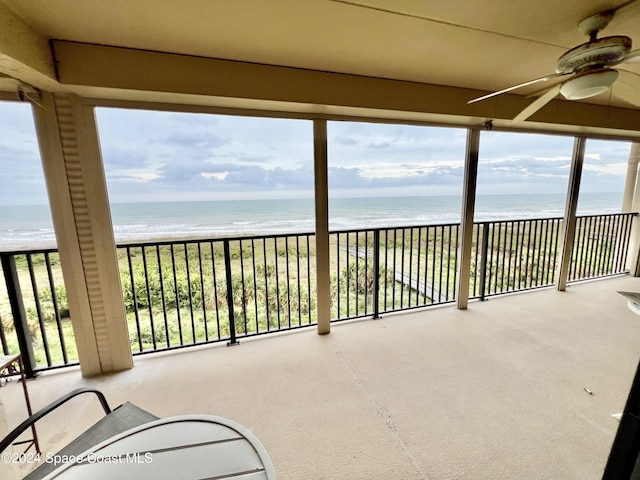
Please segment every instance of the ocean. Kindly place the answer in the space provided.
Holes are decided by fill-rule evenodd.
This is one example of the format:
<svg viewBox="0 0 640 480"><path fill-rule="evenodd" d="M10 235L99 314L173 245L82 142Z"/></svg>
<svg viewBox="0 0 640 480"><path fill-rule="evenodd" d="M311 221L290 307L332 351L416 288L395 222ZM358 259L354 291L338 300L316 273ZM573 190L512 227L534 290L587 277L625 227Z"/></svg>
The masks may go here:
<svg viewBox="0 0 640 480"><path fill-rule="evenodd" d="M185 238L314 231L314 204L312 199L247 200L139 203L116 203L111 206L116 241L150 240L164 238ZM330 230L420 225L460 222L461 200L460 196L422 196L418 197L337 198L329 200ZM49 208L43 205L25 206L0 206L0 250L9 250L55 246L55 238ZM517 195L477 195L475 221L563 216L565 194L521 194ZM577 210L579 214L614 213L620 211L622 193L582 193Z"/></svg>

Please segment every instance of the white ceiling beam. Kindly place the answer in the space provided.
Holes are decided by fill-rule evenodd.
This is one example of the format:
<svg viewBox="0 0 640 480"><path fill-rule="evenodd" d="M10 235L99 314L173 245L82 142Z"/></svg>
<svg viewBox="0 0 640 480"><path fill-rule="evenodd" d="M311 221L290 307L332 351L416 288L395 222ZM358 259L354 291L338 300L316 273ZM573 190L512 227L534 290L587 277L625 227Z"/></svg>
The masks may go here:
<svg viewBox="0 0 640 480"><path fill-rule="evenodd" d="M48 39L40 35L28 24L7 7L4 3L0 2L0 72L5 75L27 84L43 90L60 91L60 86L56 79L56 75ZM0 84L1 87L6 84Z"/></svg>
<svg viewBox="0 0 640 480"><path fill-rule="evenodd" d="M321 106L327 110L341 108L344 114L349 114L348 109L358 110L402 112L409 119L416 119L416 115L423 115L426 122L429 116L446 116L467 123L495 120L496 127L507 125L532 100L516 95L506 95L467 106L467 100L478 96L478 90L266 65L62 41L54 41L53 46L60 82L66 87L82 95L101 96L99 91L112 92L101 98L118 98L113 91L130 92L118 99L149 101L149 94L157 94L155 101L178 103L178 98L241 99L254 101L258 110L260 103L272 105L278 103L305 106ZM523 122L523 128L562 130L587 134L593 131L614 130L616 135L635 137L639 135L640 110L555 100L533 115L528 122Z"/></svg>

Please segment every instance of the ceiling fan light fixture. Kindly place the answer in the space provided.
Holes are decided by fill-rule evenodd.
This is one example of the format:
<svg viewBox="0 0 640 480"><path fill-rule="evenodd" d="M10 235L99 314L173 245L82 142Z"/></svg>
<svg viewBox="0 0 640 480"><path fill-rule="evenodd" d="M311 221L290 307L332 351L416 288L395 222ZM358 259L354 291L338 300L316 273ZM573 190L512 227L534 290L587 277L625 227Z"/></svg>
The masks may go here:
<svg viewBox="0 0 640 480"><path fill-rule="evenodd" d="M613 69L606 69L577 76L563 84L561 88L560 92L567 100L578 100L592 97L608 90L618 77L618 71Z"/></svg>

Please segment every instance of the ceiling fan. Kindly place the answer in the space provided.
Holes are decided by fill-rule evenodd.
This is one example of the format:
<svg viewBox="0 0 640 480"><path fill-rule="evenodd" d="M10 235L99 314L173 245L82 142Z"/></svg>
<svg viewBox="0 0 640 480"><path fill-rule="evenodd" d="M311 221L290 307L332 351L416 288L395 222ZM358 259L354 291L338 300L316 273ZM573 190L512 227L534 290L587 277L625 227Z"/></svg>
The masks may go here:
<svg viewBox="0 0 640 480"><path fill-rule="evenodd" d="M560 93L568 100L579 100L592 97L608 90L618 78L620 72L612 67L631 62L640 62L640 50L631 51L633 41L627 36L614 36L597 38L598 33L607 26L614 16L615 10L608 10L586 18L579 23L578 28L581 34L589 36L589 41L565 52L558 60L556 64L556 73L507 88L469 101L468 104L477 102L524 87L557 79L562 79L559 83L548 89L543 90L541 95L513 119L513 123L523 121L547 104Z"/></svg>

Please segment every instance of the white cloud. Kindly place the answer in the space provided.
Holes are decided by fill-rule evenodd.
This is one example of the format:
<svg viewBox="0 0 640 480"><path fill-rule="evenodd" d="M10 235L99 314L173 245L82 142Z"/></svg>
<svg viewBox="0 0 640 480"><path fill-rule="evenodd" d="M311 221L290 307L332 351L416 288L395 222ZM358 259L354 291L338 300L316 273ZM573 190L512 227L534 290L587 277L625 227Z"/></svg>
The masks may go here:
<svg viewBox="0 0 640 480"><path fill-rule="evenodd" d="M110 198L116 202L136 199L239 198L309 196L313 194L313 130L311 121L98 108L97 117ZM440 128L357 122L328 122L328 147L331 191L344 195L460 194L461 190L466 134L464 129ZM566 190L573 141L570 137L494 132L481 132L478 191L492 193L562 192ZM46 202L46 192L30 107L22 104L0 104L0 204ZM620 191L623 185L629 148L629 142L588 140L583 173L583 191Z"/></svg>

